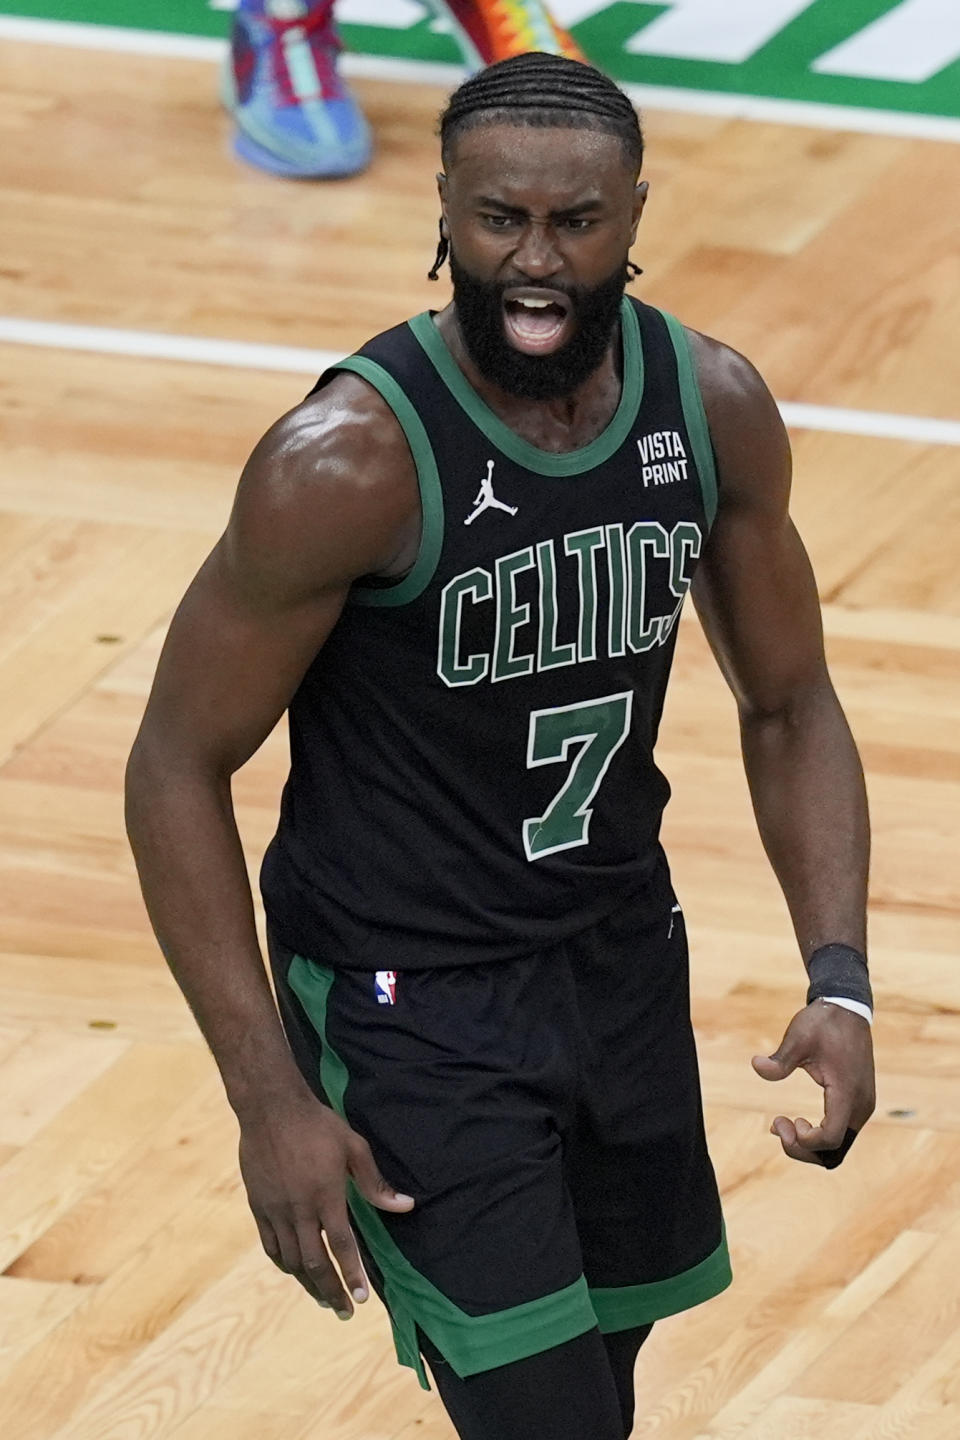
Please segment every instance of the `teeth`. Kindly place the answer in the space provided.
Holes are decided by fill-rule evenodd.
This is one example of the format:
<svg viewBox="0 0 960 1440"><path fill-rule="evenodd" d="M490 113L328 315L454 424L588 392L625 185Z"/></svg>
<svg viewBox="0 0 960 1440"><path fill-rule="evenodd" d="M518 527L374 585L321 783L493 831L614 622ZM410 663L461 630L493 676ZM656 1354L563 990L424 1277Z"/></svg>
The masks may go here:
<svg viewBox="0 0 960 1440"><path fill-rule="evenodd" d="M545 299L524 298L519 300L519 304L527 308L532 308L536 309L547 308L552 302Z"/></svg>

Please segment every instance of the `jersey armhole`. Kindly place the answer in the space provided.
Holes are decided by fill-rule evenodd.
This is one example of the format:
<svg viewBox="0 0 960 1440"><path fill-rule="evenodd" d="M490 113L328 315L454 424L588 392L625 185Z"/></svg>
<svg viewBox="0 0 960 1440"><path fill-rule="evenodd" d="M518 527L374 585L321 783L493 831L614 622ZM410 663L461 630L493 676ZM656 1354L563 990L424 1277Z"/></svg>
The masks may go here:
<svg viewBox="0 0 960 1440"><path fill-rule="evenodd" d="M414 406L396 379L376 362L364 356L351 356L331 367L332 372L347 371L357 374L375 388L393 412L404 433L415 463L422 510L422 533L417 557L411 570L399 580L380 584L364 581L356 582L350 590L350 603L372 606L397 606L407 604L421 595L435 573L442 546L444 523L442 492L436 461L426 430Z"/></svg>
<svg viewBox="0 0 960 1440"><path fill-rule="evenodd" d="M718 490L715 460L693 354L686 328L671 314L661 310L676 354L682 409L687 430L694 451L708 530L712 527L718 505Z"/></svg>

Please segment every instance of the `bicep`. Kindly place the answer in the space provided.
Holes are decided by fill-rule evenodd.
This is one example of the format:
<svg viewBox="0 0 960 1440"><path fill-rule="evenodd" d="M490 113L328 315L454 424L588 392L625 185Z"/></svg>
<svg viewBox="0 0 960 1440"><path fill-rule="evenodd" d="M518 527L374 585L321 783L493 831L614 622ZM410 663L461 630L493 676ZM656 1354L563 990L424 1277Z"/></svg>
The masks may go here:
<svg viewBox="0 0 960 1440"><path fill-rule="evenodd" d="M227 529L188 589L170 625L138 741L171 764L222 774L232 773L254 753L287 708L306 671L337 622L354 580L387 566L418 514L416 481L402 435L383 434L384 416L372 408L366 389L333 383L328 394L278 422L254 451L241 479Z"/></svg>

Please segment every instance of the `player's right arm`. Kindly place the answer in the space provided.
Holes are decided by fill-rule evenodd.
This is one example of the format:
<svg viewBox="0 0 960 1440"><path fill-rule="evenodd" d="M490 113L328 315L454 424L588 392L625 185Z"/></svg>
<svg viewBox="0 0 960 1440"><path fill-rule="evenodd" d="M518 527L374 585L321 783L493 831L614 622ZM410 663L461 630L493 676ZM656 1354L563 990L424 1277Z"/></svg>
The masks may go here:
<svg viewBox="0 0 960 1440"><path fill-rule="evenodd" d="M257 446L242 475L227 529L191 584L171 623L142 723L128 763L126 785L127 826L150 919L165 957L213 1052L241 1130L240 1165L264 1247L272 1259L342 1315L352 1307L321 1239L321 1226L350 1293L365 1285L345 1206L345 1179L348 1171L371 1202L396 1211L411 1208L381 1177L366 1142L312 1095L291 1056L271 994L256 934L251 890L232 805L231 776L256 751L283 714L306 671L335 625L354 581L363 575L399 576L413 561L419 539L420 511L415 467L399 425L375 391L354 376L344 375L276 424Z"/></svg>

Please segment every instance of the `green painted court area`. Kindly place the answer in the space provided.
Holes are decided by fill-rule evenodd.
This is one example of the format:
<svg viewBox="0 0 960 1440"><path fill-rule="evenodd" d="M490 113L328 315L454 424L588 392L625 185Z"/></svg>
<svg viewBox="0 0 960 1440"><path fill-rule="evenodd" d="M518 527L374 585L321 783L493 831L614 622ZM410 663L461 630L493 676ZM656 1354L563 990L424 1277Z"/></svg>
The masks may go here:
<svg viewBox="0 0 960 1440"><path fill-rule="evenodd" d="M668 3L640 3L636 0L554 0L554 13L571 28L589 57L617 79L633 83L960 118L960 0L672 0ZM192 35L223 36L229 27L230 0L6 0L0 14ZM337 11L346 46L357 53L454 64L461 58L453 42L420 0L340 0Z"/></svg>

